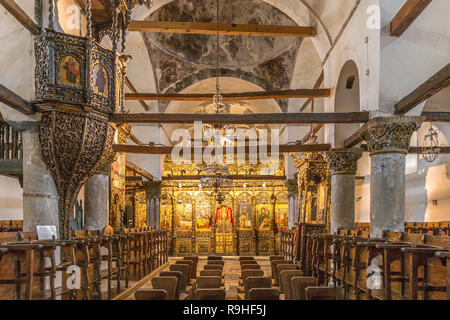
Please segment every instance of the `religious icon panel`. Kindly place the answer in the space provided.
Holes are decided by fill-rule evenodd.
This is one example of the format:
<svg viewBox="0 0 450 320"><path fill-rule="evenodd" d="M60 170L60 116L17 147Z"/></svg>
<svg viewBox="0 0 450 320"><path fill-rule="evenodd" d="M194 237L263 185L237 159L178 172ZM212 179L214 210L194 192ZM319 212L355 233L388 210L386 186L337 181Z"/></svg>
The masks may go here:
<svg viewBox="0 0 450 320"><path fill-rule="evenodd" d="M66 57L62 58L60 66L61 66L60 75L60 83L62 84L79 86L81 83L81 78L80 65L76 59L74 57L70 56L64 56Z"/></svg>

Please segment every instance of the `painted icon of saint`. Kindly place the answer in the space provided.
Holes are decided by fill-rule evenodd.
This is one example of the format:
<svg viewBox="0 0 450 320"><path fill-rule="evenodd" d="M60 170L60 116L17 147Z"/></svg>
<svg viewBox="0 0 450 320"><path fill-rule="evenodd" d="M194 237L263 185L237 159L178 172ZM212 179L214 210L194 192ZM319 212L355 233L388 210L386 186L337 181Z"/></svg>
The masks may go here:
<svg viewBox="0 0 450 320"><path fill-rule="evenodd" d="M80 83L80 68L79 64L76 60L76 59L70 56L68 56L63 58L61 66L61 76L60 74L61 83L75 85L79 85Z"/></svg>

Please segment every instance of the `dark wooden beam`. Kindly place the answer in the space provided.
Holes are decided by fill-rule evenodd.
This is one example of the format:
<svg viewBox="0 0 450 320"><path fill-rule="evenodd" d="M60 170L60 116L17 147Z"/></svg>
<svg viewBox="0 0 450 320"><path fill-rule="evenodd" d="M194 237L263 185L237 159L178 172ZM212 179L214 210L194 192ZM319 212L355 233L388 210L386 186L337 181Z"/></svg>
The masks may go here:
<svg viewBox="0 0 450 320"><path fill-rule="evenodd" d="M126 85L132 93L137 93L137 91L136 89L131 82L127 76L125 78L125 83ZM149 111L150 108L148 106L143 100L139 100L140 105L144 108L145 111Z"/></svg>
<svg viewBox="0 0 450 320"><path fill-rule="evenodd" d="M404 5L399 11L393 19L390 24L390 36L400 37L406 30L416 19L425 9L431 2L433 0L408 0Z"/></svg>
<svg viewBox="0 0 450 320"><path fill-rule="evenodd" d="M450 85L450 63L431 77L424 83L417 88L401 100L395 105L395 114L405 114L419 104L423 102L437 93Z"/></svg>
<svg viewBox="0 0 450 320"><path fill-rule="evenodd" d="M322 71L313 88L314 89L319 89L323 82L324 78L324 72ZM313 98L311 96L303 105L300 109L300 112L304 111L308 106L309 104L313 102Z"/></svg>
<svg viewBox="0 0 450 320"><path fill-rule="evenodd" d="M126 182L139 182L143 181L143 177L141 176L126 176L125 179Z"/></svg>
<svg viewBox="0 0 450 320"><path fill-rule="evenodd" d="M4 86L0 84L0 102L1 102L18 111L26 115L30 115L34 113L34 109L32 104L28 101L27 101Z"/></svg>
<svg viewBox="0 0 450 320"><path fill-rule="evenodd" d="M305 144L310 141L312 137L318 133L318 131L325 125L322 123L318 123L320 124L315 125L311 131L307 133L303 139L301 140L301 144Z"/></svg>
<svg viewBox="0 0 450 320"><path fill-rule="evenodd" d="M308 26L287 26L265 25L243 24L237 24L219 23L218 30L220 35L260 36L275 37L312 37L316 35L315 28ZM131 21L128 31L148 32L169 33L194 34L206 34L215 35L217 31L217 23L191 22L167 21L146 21Z"/></svg>
<svg viewBox="0 0 450 320"><path fill-rule="evenodd" d="M14 0L0 0L0 4L2 4L9 13L15 17L18 21L20 23L32 34L37 36L40 32L38 24L35 23L22 9Z"/></svg>
<svg viewBox="0 0 450 320"><path fill-rule="evenodd" d="M271 99L294 98L311 98L330 97L330 89L294 89L292 90L264 91L236 93L222 93L223 99L225 101L256 100ZM191 94L171 93L128 93L124 96L126 100L149 100L172 101L205 101L212 100L214 93L195 93Z"/></svg>
<svg viewBox="0 0 450 320"><path fill-rule="evenodd" d="M450 112L422 112L422 116L426 117L426 121L429 122L450 122Z"/></svg>
<svg viewBox="0 0 450 320"><path fill-rule="evenodd" d="M361 143L363 140L359 132L356 132L353 134L348 138L344 141L344 147L347 148L351 148L359 143Z"/></svg>
<svg viewBox="0 0 450 320"><path fill-rule="evenodd" d="M263 175L262 175L228 175L227 178L234 180L259 180L257 181L266 180L286 180L286 176ZM185 175L183 176L163 176L162 179L164 181L190 180L200 180L202 177L206 177L202 175Z"/></svg>
<svg viewBox="0 0 450 320"><path fill-rule="evenodd" d="M369 112L354 112L350 113L271 113L249 114L191 114L149 113L127 114L120 113L116 114L112 117L112 122L119 123L192 123L195 121L202 121L203 123L222 124L301 124L324 123L362 123L368 121L369 117Z"/></svg>
<svg viewBox="0 0 450 320"><path fill-rule="evenodd" d="M130 161L128 160L126 160L125 164L127 169L128 169L145 178L149 180L153 180L153 176L147 171L141 168Z"/></svg>
<svg viewBox="0 0 450 320"><path fill-rule="evenodd" d="M174 147L168 146L140 146L132 145L114 144L112 149L116 152L130 153L141 154L159 154L163 155L167 154L171 154ZM328 151L332 146L328 144L307 144L303 145L298 144L294 145L279 145L279 153L304 152L313 152ZM251 150L249 146L245 146L245 152L247 155ZM266 150L269 152L272 150L272 146L268 145ZM190 149L191 154L194 154L194 149L192 146ZM234 153L238 152L236 146L234 149ZM202 146L202 153L206 149ZM226 151L224 148L223 153L225 156ZM259 152L259 146L255 149Z"/></svg>
<svg viewBox="0 0 450 320"><path fill-rule="evenodd" d="M0 159L0 175L15 176L23 174L23 160L21 159Z"/></svg>

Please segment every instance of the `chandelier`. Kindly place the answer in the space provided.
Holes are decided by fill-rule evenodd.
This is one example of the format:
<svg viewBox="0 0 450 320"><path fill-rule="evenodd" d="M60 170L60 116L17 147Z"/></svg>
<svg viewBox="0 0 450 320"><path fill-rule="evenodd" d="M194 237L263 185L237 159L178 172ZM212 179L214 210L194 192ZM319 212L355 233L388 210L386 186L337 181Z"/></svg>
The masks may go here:
<svg viewBox="0 0 450 320"><path fill-rule="evenodd" d="M428 162L430 163L436 160L440 151L439 145L438 134L438 130L434 130L432 125L430 122L430 127L427 134L426 134L424 138L423 145L421 153L422 157Z"/></svg>
<svg viewBox="0 0 450 320"><path fill-rule="evenodd" d="M204 168L204 176L200 179L202 188L204 186L212 189L212 194L214 194L216 201L220 204L224 201L226 196L231 190L233 186L233 182L232 179L228 178L229 174L229 170L226 166L212 165Z"/></svg>

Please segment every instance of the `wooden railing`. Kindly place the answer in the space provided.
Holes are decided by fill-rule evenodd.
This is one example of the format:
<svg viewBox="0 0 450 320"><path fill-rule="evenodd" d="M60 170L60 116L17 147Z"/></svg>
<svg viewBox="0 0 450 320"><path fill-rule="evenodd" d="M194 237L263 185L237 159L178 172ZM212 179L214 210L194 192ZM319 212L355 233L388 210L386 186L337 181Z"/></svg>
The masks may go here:
<svg viewBox="0 0 450 320"><path fill-rule="evenodd" d="M22 138L22 133L17 131L11 126L5 122L0 122L0 159L23 159Z"/></svg>

